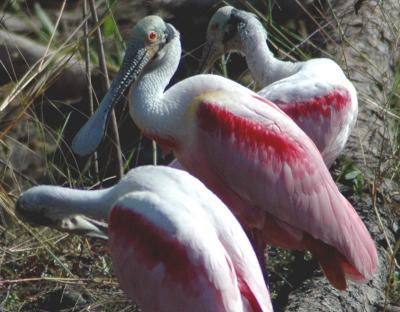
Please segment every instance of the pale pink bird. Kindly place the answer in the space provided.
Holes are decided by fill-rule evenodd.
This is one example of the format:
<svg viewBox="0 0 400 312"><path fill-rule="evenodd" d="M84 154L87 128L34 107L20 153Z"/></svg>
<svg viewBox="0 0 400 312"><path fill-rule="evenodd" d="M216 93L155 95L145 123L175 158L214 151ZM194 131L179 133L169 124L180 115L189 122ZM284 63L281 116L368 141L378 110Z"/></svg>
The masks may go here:
<svg viewBox="0 0 400 312"><path fill-rule="evenodd" d="M224 201L243 225L255 233L255 241L261 242L292 249L309 249L319 261L327 277L334 286L340 289L346 289L346 279L363 280L370 278L377 268L377 254L375 245L363 223L350 203L343 197L332 179L316 146L294 122L274 104L246 88L226 78L212 75L199 75L188 78L174 85L164 92L179 63L181 52L179 34L173 26L152 15L143 19L133 28L133 34L121 70L96 112L82 128L74 139L73 150L79 154L87 154L94 151L103 136L108 114L123 92L133 83L130 92L130 115L146 136L155 140L166 150L172 150L187 171L196 176Z"/></svg>
<svg viewBox="0 0 400 312"><path fill-rule="evenodd" d="M209 23L207 33L207 39L200 64L200 71L205 71L223 54L232 51L236 51L244 55L250 71L254 78L262 88L258 94L276 104L297 123L302 130L312 139L321 153L326 165L330 166L343 150L357 119L358 105L356 91L352 83L347 79L339 65L329 58L317 58L302 62L283 61L276 59L267 44L267 32L255 15L226 5L215 12Z"/></svg>
<svg viewBox="0 0 400 312"><path fill-rule="evenodd" d="M122 289L141 307L142 311L180 311L273 312L268 291L257 258L247 237L237 220L223 203L197 179L183 171L161 166L145 166L129 171L119 183L109 189L89 191L52 186L43 186L35 187L23 193L18 200L16 206L17 213L22 219L34 224L45 225L76 232L80 229L87 232L89 223L78 223L82 220L99 219L109 219L108 233L110 250L114 269ZM102 233L103 229L96 229L98 223L93 223L92 232L98 231Z"/></svg>

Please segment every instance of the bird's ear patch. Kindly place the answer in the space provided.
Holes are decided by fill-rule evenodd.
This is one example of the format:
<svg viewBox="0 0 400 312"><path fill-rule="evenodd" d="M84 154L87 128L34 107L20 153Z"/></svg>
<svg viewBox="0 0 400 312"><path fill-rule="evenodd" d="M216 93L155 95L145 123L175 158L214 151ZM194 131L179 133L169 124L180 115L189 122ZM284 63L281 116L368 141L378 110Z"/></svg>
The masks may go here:
<svg viewBox="0 0 400 312"><path fill-rule="evenodd" d="M108 227L107 223L89 218L85 216L81 215L75 215L58 221L50 227L52 227L57 229L63 231L80 235L84 235L98 238L106 240L108 239Z"/></svg>

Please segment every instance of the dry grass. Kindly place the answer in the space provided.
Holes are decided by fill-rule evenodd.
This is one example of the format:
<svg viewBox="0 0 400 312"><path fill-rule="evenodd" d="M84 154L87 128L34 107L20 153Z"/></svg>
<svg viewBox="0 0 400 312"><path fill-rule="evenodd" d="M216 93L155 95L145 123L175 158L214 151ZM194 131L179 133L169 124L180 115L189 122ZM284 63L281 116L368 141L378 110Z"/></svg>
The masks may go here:
<svg viewBox="0 0 400 312"><path fill-rule="evenodd" d="M57 306L67 311L136 311L119 288L113 273L105 242L73 236L44 228L33 228L19 221L13 213L14 203L20 192L37 183L47 183L74 186L94 186L97 182L90 160L85 163L75 158L64 139L70 120L70 103L49 101L44 94L54 79L66 65L68 59L63 56L74 54L83 56L82 19L73 19L62 16L60 26L56 27L58 14L49 14L46 10L30 9L20 17L25 21L32 15L39 20L39 29L34 29L32 37L56 52L32 66L29 72L15 83L11 83L0 91L6 113L0 116L0 177L0 219L0 311L39 311L63 298L62 303L54 303L53 312ZM329 40L324 20L318 20L318 30L314 33L307 33L305 25L298 21L286 27L280 26L272 20L270 12L259 12L250 7L248 8L263 18L270 31L271 42L279 55L288 59L308 59L318 48L316 37ZM366 181L362 173L364 168L357 168L343 160L338 167L337 177L348 177L346 184L362 190L370 183L380 185L383 176L398 184L400 175L399 149L400 145L400 67L394 86L387 86L387 101L384 112L388 119L396 121L391 124L397 134L394 151L390 159L382 159L382 163L390 160L390 171L375 171L375 179ZM123 44L119 38L116 44L111 42L115 37L120 38L119 32L113 24L113 16L105 13L100 20L108 25L102 30L110 34L106 39L106 53L107 63L111 69L118 68L122 56ZM392 273L388 280L388 300L400 303L400 272L393 262ZM287 284L286 277L291 272L280 272L281 262L276 262L273 268L273 278L282 287ZM140 151L139 145L125 152L127 167L132 167ZM25 1L14 1L4 7L14 13L25 6ZM49 110L58 117L50 126L44 112ZM399 242L391 250L392 258L399 260ZM282 252L278 258L285 262L290 262L291 255ZM98 64L98 58L92 50L90 56L91 63ZM100 11L104 12L108 1L99 1ZM88 37L92 38L97 25L90 29ZM221 69L226 74L230 62ZM365 101L372 100L361 94ZM62 14L72 14L69 9ZM102 169L106 171L109 160ZM353 174L358 169L362 174ZM324 55L330 56L326 51L322 51ZM61 2L57 11L61 9Z"/></svg>
<svg viewBox="0 0 400 312"><path fill-rule="evenodd" d="M20 192L40 182L51 184L78 185L94 185L97 181L90 173L90 165L78 164L79 160L75 158L64 139L65 131L70 120L69 107L70 102L62 102L50 101L44 94L55 78L66 67L71 55L79 59L83 49L83 40L82 19L71 18L71 14L79 16L80 10L63 11L61 2L57 11L48 11L35 7L26 10L24 0L7 5L6 11L17 12L20 18L25 21L31 17L38 21L39 29L35 29L31 36L48 48L46 56L31 66L29 71L15 83L11 83L1 92L2 104L0 143L1 164L0 199L1 216L0 237L0 311L9 311L139 311L136 307L130 303L120 289L113 274L106 243L92 239L81 238L45 228L33 228L19 220L13 212L14 203ZM114 69L118 64L114 62L122 57L120 43L110 43L110 37L106 38L107 47L118 46L117 53L107 55L108 63ZM111 23L108 29L108 36L114 36L115 29L110 21L113 17L109 14L101 17L102 22ZM91 51L90 58L93 63L97 64L97 55ZM96 25L89 30L89 37L93 37L93 33L100 25ZM58 123L52 122L46 114L50 113ZM106 4L103 0L100 4L103 12ZM60 16L62 25L56 22Z"/></svg>

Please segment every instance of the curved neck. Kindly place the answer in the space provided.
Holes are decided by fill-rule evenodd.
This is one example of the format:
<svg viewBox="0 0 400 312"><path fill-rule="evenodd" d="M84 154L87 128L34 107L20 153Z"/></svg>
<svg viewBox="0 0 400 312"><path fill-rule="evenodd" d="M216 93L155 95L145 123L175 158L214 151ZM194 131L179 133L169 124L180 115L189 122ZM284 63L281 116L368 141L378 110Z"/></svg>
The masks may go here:
<svg viewBox="0 0 400 312"><path fill-rule="evenodd" d="M260 85L262 88L274 82L290 76L296 73L299 67L299 63L295 63L287 61L282 61L275 58L273 54L269 49L266 40L265 32L263 29L259 31L252 31L250 36L243 36L242 39L243 43L242 47L248 67L254 78Z"/></svg>
<svg viewBox="0 0 400 312"><path fill-rule="evenodd" d="M54 211L59 215L65 217L73 215L82 215L99 220L100 219L107 219L110 210L116 199L113 195L112 188L101 190L82 190L59 187L52 187L51 192L51 200L47 200L48 204L54 207Z"/></svg>
<svg viewBox="0 0 400 312"><path fill-rule="evenodd" d="M175 117L173 107L163 102L164 91L172 77L176 71L180 61L181 51L179 36L176 36L159 52L163 54L151 62L136 82L131 89L131 94L130 113L132 118L142 131L151 136L164 136L169 134L165 132L174 124ZM171 103L172 106L175 104Z"/></svg>

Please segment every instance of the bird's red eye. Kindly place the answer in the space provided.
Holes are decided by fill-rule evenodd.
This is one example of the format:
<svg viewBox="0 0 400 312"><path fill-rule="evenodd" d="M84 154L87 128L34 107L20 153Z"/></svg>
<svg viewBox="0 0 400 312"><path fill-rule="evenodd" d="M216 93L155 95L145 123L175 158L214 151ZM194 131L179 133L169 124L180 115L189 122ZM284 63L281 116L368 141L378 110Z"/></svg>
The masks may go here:
<svg viewBox="0 0 400 312"><path fill-rule="evenodd" d="M217 23L215 23L211 25L211 29L214 31L218 30L219 26Z"/></svg>
<svg viewBox="0 0 400 312"><path fill-rule="evenodd" d="M156 32L154 31L150 31L148 34L148 40L151 42L155 42L157 40L158 36Z"/></svg>

